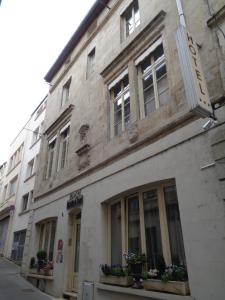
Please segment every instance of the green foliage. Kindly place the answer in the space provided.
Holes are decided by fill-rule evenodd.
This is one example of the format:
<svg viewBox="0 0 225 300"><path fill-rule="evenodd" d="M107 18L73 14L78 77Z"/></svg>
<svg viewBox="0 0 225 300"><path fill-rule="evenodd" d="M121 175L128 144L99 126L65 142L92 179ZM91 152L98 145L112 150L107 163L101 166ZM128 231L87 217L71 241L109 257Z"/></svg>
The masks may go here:
<svg viewBox="0 0 225 300"><path fill-rule="evenodd" d="M146 255L142 253L136 252L132 252L134 253L124 253L123 255L127 263L128 264L132 264L145 263L146 261Z"/></svg>
<svg viewBox="0 0 225 300"><path fill-rule="evenodd" d="M100 266L102 271L104 274L105 275L121 276L123 277L128 276L128 269L121 266L120 265L110 266L106 264Z"/></svg>
<svg viewBox="0 0 225 300"><path fill-rule="evenodd" d="M188 280L188 277L186 268L183 266L172 265L168 267L167 267L161 277L161 279L163 282L174 281L184 281Z"/></svg>
<svg viewBox="0 0 225 300"><path fill-rule="evenodd" d="M38 260L46 260L47 258L47 254L45 250L42 250L38 251L36 255Z"/></svg>

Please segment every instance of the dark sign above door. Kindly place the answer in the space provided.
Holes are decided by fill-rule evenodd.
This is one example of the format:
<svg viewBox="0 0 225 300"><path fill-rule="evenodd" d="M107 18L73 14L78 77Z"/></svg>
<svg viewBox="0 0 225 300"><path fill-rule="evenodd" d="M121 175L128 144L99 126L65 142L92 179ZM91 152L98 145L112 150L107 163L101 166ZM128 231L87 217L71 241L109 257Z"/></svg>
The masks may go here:
<svg viewBox="0 0 225 300"><path fill-rule="evenodd" d="M68 210L73 208L80 207L82 205L83 201L83 195L82 195L80 190L78 191L72 192L69 196L69 200L67 202L67 208Z"/></svg>

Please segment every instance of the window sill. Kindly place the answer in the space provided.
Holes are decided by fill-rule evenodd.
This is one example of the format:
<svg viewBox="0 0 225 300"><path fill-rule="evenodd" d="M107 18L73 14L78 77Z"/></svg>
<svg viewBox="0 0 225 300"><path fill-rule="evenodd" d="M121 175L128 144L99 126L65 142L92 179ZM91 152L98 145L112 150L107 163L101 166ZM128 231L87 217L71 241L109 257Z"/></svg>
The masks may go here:
<svg viewBox="0 0 225 300"><path fill-rule="evenodd" d="M25 210L19 213L18 215L20 216L26 214L31 210L28 209L26 210Z"/></svg>
<svg viewBox="0 0 225 300"><path fill-rule="evenodd" d="M32 144L29 149L31 149L39 142L41 138L40 137L33 143Z"/></svg>
<svg viewBox="0 0 225 300"><path fill-rule="evenodd" d="M12 169L10 169L6 175L6 178L15 168L16 170L16 168L21 162L21 160L18 162L17 163Z"/></svg>
<svg viewBox="0 0 225 300"><path fill-rule="evenodd" d="M132 295L140 297L143 297L156 300L158 299L161 300L193 300L195 299L191 296L183 296L170 294L157 292L143 290L139 290L130 288L126 288L117 286L111 286L106 284L96 283L95 285L97 289L102 290L108 291L110 292L124 294L128 295Z"/></svg>
<svg viewBox="0 0 225 300"><path fill-rule="evenodd" d="M30 179L36 175L36 172L34 173L28 177L24 180L24 183L30 180Z"/></svg>

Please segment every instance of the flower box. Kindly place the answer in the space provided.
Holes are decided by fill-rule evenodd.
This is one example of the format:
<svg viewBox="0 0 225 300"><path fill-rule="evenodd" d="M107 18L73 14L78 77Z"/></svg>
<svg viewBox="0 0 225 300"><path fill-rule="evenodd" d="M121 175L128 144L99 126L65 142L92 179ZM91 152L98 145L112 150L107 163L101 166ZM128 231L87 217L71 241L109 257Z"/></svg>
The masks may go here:
<svg viewBox="0 0 225 300"><path fill-rule="evenodd" d="M107 275L103 275L101 276L100 277L100 282L103 283L113 285L115 285L127 287L132 285L133 283L133 277L131 276L119 276Z"/></svg>
<svg viewBox="0 0 225 300"><path fill-rule="evenodd" d="M178 281L172 281L164 282L160 280L154 279L147 279L149 280L144 280L142 284L143 284L144 289L149 290L161 292L166 292L181 295L187 295L190 293L189 288L189 284L186 280L186 282Z"/></svg>
<svg viewBox="0 0 225 300"><path fill-rule="evenodd" d="M53 274L53 270L49 269L47 269L43 268L39 270L38 274L46 276L52 276Z"/></svg>
<svg viewBox="0 0 225 300"><path fill-rule="evenodd" d="M29 271L30 274L37 274L38 272L37 268L30 268Z"/></svg>

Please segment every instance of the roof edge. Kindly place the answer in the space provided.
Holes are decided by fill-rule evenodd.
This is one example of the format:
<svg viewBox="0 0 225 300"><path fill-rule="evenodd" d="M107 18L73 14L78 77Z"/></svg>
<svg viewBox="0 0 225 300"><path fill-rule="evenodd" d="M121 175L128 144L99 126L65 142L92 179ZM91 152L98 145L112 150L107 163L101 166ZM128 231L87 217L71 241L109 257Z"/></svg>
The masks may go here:
<svg viewBox="0 0 225 300"><path fill-rule="evenodd" d="M50 83L53 78L55 75L59 70L63 64L66 59L76 46L91 24L94 21L107 5L107 3L111 0L96 0L96 1L92 6L83 20L80 24L77 29L72 36L52 66L47 73L44 78L46 82Z"/></svg>

